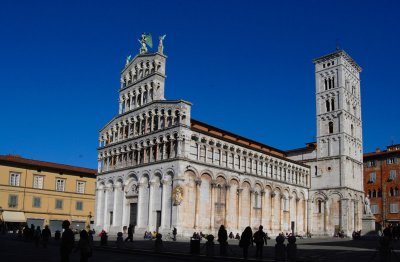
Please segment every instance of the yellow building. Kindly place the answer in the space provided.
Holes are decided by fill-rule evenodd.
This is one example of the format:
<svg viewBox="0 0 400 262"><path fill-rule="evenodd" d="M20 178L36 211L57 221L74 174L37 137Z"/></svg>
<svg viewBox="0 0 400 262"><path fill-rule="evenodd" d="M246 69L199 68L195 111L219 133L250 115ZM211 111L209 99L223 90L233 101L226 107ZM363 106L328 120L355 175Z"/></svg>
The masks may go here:
<svg viewBox="0 0 400 262"><path fill-rule="evenodd" d="M61 230L61 224L63 220L67 220L71 221L71 227L78 230L83 229L89 225L94 220L95 194L95 178L96 170L60 164L28 159L13 155L0 155L0 217L2 221L2 225L6 225L8 229L14 228L25 222L29 225L33 224L42 228L45 225L49 225L52 232L57 230Z"/></svg>

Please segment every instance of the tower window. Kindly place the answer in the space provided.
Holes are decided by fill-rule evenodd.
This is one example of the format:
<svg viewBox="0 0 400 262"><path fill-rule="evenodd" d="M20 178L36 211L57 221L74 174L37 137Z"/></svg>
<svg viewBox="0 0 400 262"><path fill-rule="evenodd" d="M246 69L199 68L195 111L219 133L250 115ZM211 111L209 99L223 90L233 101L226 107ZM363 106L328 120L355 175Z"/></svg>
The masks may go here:
<svg viewBox="0 0 400 262"><path fill-rule="evenodd" d="M333 132L333 122L329 122L328 126L329 124L329 134L332 134Z"/></svg>
<svg viewBox="0 0 400 262"><path fill-rule="evenodd" d="M354 136L354 127L352 123L351 126L351 136Z"/></svg>
<svg viewBox="0 0 400 262"><path fill-rule="evenodd" d="M335 106L334 99L331 99L331 108L333 112L335 110Z"/></svg>
<svg viewBox="0 0 400 262"><path fill-rule="evenodd" d="M336 78L332 77L331 82L332 80L332 88L336 87L335 86L335 85L334 82L335 84L334 79Z"/></svg>
<svg viewBox="0 0 400 262"><path fill-rule="evenodd" d="M328 83L329 89L331 89L332 88L331 81L330 77Z"/></svg>
<svg viewBox="0 0 400 262"><path fill-rule="evenodd" d="M326 100L326 109L328 113L330 110L330 104L329 100Z"/></svg>
<svg viewBox="0 0 400 262"><path fill-rule="evenodd" d="M328 80L326 79L325 78L324 83L325 90L327 90L328 86Z"/></svg>

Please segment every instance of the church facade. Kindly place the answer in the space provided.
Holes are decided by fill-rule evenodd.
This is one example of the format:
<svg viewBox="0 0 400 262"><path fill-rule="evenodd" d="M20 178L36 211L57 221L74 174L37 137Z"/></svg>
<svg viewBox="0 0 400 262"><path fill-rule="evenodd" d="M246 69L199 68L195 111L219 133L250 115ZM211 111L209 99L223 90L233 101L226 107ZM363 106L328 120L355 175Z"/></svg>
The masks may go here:
<svg viewBox="0 0 400 262"><path fill-rule="evenodd" d="M363 206L362 177L358 178L358 173L362 171L362 165L358 166L358 158L362 157L361 120L360 115L358 71L348 73L346 66L354 70L359 69L351 58L342 51L316 60L317 92L318 131L318 147L286 151L280 150L196 120L191 117L191 103L183 100L166 100L164 96L166 60L163 50L163 39L161 37L157 52L147 52L146 36L142 35L140 54L128 60L121 74L121 86L119 92L119 113L101 129L99 138L95 228L117 233L132 224L136 235L147 231L169 233L175 226L179 235L188 236L195 232L216 233L221 224L230 232L242 232L247 225L256 228L261 224L270 235L293 231L298 234L332 234L337 225L348 233L360 229ZM347 93L347 74L351 75L351 88L355 87L357 93ZM323 111L325 100L336 104L329 107L329 112ZM331 55L336 67L326 66ZM347 100L352 105L349 112L341 107L348 106ZM328 78L334 78L335 84L326 84ZM321 170L318 175L314 174L314 166ZM326 168L334 169L325 175ZM331 133L331 121L335 132ZM356 183L361 183L361 190Z"/></svg>

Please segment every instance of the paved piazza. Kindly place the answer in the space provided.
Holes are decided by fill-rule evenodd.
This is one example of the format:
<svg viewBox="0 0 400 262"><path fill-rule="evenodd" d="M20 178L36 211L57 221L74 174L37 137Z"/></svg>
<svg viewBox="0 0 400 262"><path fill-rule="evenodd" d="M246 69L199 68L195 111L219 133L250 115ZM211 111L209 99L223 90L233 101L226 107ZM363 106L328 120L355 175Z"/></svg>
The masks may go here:
<svg viewBox="0 0 400 262"><path fill-rule="evenodd" d="M134 243L127 243L123 249L117 250L114 244L112 237L109 242L109 246L105 248L99 246L99 242L95 239L95 243L94 254L90 261L126 261L130 260L151 261L183 261L194 260L198 261L211 260L222 260L231 261L240 260L241 251L236 240L229 241L229 258L223 259L221 257L209 258L205 257L203 248L200 256L191 256L189 253L189 242L185 242L179 239L177 242L164 241L165 252L156 255L153 251L154 242L150 240L135 239ZM349 261L355 259L362 261L379 261L377 254L373 260L376 250L378 244L377 239L369 239L354 241L350 239L326 238L319 239L313 238L311 239L298 239L298 261ZM3 261L59 261L58 243L52 241L47 250L40 247L36 249L33 243L14 240L9 236L0 236L0 250ZM274 261L274 247L275 241L269 240L264 252L265 261ZM392 261L397 261L395 256L400 256L400 241L393 241L392 246L396 254L392 259ZM255 247L250 247L249 256L251 261L255 253ZM71 257L71 261L79 261L79 257L78 253L73 253ZM218 245L215 246L215 254L218 255ZM24 252L19 252L19 250L24 250Z"/></svg>

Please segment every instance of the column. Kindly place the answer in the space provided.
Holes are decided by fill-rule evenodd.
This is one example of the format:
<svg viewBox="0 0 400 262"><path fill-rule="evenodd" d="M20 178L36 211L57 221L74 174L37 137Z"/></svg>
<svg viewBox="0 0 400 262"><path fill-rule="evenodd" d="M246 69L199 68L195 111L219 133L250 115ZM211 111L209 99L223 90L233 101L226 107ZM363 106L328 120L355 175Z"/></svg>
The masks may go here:
<svg viewBox="0 0 400 262"><path fill-rule="evenodd" d="M284 217L284 208L283 210L284 204L283 206L285 199L285 197L281 192L280 197L280 213L279 211L280 217L279 216L280 222L279 220L280 227L280 231L283 231L284 229L283 225Z"/></svg>
<svg viewBox="0 0 400 262"><path fill-rule="evenodd" d="M210 229L213 230L214 228L214 216L215 208L214 197L214 193L215 189L214 191L215 186L216 186L214 182L211 182L210 189L210 193L211 195L210 200L211 198L211 202L210 205L211 203L210 209L211 207L210 224Z"/></svg>
<svg viewBox="0 0 400 262"><path fill-rule="evenodd" d="M312 209L312 201L311 199L307 200L305 198L304 203L304 208L306 224L306 233L307 233L311 232L312 228L311 227ZM307 209L307 213L306 211Z"/></svg>
<svg viewBox="0 0 400 262"><path fill-rule="evenodd" d="M261 213L260 224L263 225L264 225L264 213L266 208L264 207L265 199L264 200L265 196L265 191L263 190L262 189L260 193L261 195Z"/></svg>
<svg viewBox="0 0 400 262"><path fill-rule="evenodd" d="M194 227L196 230L199 224L199 215L200 209L199 211L200 201L200 194L201 180L197 180L195 181L196 185L196 194L195 211L195 218Z"/></svg>
<svg viewBox="0 0 400 262"><path fill-rule="evenodd" d="M148 215L149 219L148 222L149 230L154 231L155 231L154 214L154 209L155 187L156 187L158 183L154 182L150 182L149 185L150 183L149 191L150 189L149 196L149 206Z"/></svg>
<svg viewBox="0 0 400 262"><path fill-rule="evenodd" d="M164 180L162 180L162 203L161 222L161 229L168 229L170 228L171 218L171 203L172 181Z"/></svg>
<svg viewBox="0 0 400 262"><path fill-rule="evenodd" d="M147 187L147 183L139 183L138 186L139 193L138 196L138 212L137 227L139 228L143 228L145 227L144 214L143 214L146 209L144 206L145 203L144 198L146 197L144 188Z"/></svg>
<svg viewBox="0 0 400 262"><path fill-rule="evenodd" d="M229 224L230 220L229 221L230 215L229 216L230 207L229 209L230 201L230 185L226 184L228 185L225 185L225 215L224 222L225 228L228 228L230 223Z"/></svg>
<svg viewBox="0 0 400 262"><path fill-rule="evenodd" d="M129 226L130 222L130 206L125 195L124 187L122 187L122 227L127 226Z"/></svg>
<svg viewBox="0 0 400 262"><path fill-rule="evenodd" d="M299 211L298 209L300 198L296 197L296 201L295 214L295 228L296 232L299 232Z"/></svg>
<svg viewBox="0 0 400 262"><path fill-rule="evenodd" d="M270 228L271 232L273 230L274 214L274 198L276 195L276 193L275 192L271 192L271 215L270 224Z"/></svg>
<svg viewBox="0 0 400 262"><path fill-rule="evenodd" d="M104 222L104 199L104 189L98 189L100 188L96 189L96 218L95 216L96 222L96 226L101 227L103 226Z"/></svg>
<svg viewBox="0 0 400 262"><path fill-rule="evenodd" d="M240 230L241 228L241 218L240 220L241 216L241 193L243 189L239 188L237 190L238 202L237 217L236 215L237 219L237 230Z"/></svg>
<svg viewBox="0 0 400 262"><path fill-rule="evenodd" d="M123 195L122 184L119 184L114 187L114 196L113 215L113 226L119 228L116 230L121 230L122 222L122 207Z"/></svg>
<svg viewBox="0 0 400 262"><path fill-rule="evenodd" d="M324 233L327 233L327 229L328 213L328 202L326 198L323 203L324 203Z"/></svg>
<svg viewBox="0 0 400 262"><path fill-rule="evenodd" d="M109 223L110 222L108 218L108 206L110 190L109 188L105 188L105 199L104 204L103 223L104 229L108 231Z"/></svg>
<svg viewBox="0 0 400 262"><path fill-rule="evenodd" d="M254 190L250 189L249 192L250 203L248 204L250 205L249 210L249 225L251 228L253 223L252 222L253 201Z"/></svg>
<svg viewBox="0 0 400 262"><path fill-rule="evenodd" d="M122 112L122 102L123 102L120 98L119 103L119 114L123 113Z"/></svg>

